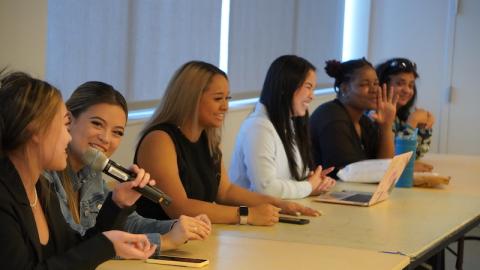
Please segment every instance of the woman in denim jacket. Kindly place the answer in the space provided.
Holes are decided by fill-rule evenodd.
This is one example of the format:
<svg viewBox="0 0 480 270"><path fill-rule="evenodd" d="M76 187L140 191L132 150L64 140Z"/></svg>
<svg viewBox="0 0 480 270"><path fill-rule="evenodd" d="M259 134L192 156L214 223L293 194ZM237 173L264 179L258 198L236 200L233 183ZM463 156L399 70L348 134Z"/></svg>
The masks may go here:
<svg viewBox="0 0 480 270"><path fill-rule="evenodd" d="M71 121L69 128L72 139L69 145L68 167L62 172L46 172L43 176L53 183L60 202L61 209L65 218L72 228L82 234L95 225L95 221L109 190L102 178L102 172L94 170L89 166L83 163L82 156L88 147L93 147L110 157L117 148L124 133L127 117L127 106L124 97L110 85L100 82L91 81L80 85L74 92L66 104L70 114ZM162 221L144 218L134 211L128 218L124 229L130 232L145 233L151 242L158 245L158 251L163 250L173 249L189 240L205 239L210 233L211 229L210 221L206 215L200 215L194 218L186 216L182 216L177 220Z"/></svg>
<svg viewBox="0 0 480 270"><path fill-rule="evenodd" d="M156 246L150 244L146 236L131 234L120 231L127 217L133 210L132 206L141 195L132 189L137 186L144 187L147 183L154 184L143 170L133 168L137 176L135 180L117 185L107 198L98 216L97 224L81 236L70 228L63 218L55 192L51 192L51 185L40 176L43 170L63 170L67 164L67 146L72 138L68 131L69 119L66 107L62 99L60 91L48 83L34 78L22 72L11 73L3 77L0 70L0 135L0 236L3 246L0 250L1 269L68 269L77 270L94 269L101 263L116 255L128 259L146 259L154 253Z"/></svg>

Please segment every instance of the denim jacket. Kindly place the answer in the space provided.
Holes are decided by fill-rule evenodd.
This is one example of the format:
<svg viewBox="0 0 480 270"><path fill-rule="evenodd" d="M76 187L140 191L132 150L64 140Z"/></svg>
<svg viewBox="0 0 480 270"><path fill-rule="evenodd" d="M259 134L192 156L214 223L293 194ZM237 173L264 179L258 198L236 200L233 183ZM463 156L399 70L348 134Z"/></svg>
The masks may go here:
<svg viewBox="0 0 480 270"><path fill-rule="evenodd" d="M103 180L101 172L95 171L89 166L85 166L76 175L69 167L67 170L73 185L73 189L79 193L79 206L80 223L76 223L68 207L67 199L67 195L57 172L47 171L42 174L49 182L53 183L54 188L58 196L59 201L62 213L66 220L73 229L83 235L87 230L95 225L96 218L102 205L110 191ZM158 220L145 218L134 212L128 218L125 225L125 230L132 233L141 233L146 234L151 243L157 244L160 248L160 234L164 234L171 230L176 220Z"/></svg>

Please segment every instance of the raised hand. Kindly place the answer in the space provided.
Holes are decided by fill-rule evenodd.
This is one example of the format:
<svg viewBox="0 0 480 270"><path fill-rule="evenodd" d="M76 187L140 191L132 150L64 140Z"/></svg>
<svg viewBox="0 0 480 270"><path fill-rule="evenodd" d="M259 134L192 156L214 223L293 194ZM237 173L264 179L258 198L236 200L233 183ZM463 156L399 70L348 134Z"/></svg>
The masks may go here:
<svg viewBox="0 0 480 270"><path fill-rule="evenodd" d="M102 232L112 243L114 247L115 253L118 256L125 259L146 259L152 255L156 249L156 245L150 243L146 235L142 234L132 234L121 231L113 230Z"/></svg>
<svg viewBox="0 0 480 270"><path fill-rule="evenodd" d="M131 165L130 170L137 174L136 178L132 181L124 182L116 185L112 193L112 199L118 206L122 208L127 207L133 205L137 200L142 195L132 188L137 187L143 187L148 184L154 186L156 181L150 179L150 174L144 171L144 169L140 169L137 165Z"/></svg>
<svg viewBox="0 0 480 270"><path fill-rule="evenodd" d="M387 89L386 83L385 85L384 83L377 93L377 110L369 116L380 125L392 125L395 119L396 115L396 105L398 101L398 94L394 94L393 88Z"/></svg>

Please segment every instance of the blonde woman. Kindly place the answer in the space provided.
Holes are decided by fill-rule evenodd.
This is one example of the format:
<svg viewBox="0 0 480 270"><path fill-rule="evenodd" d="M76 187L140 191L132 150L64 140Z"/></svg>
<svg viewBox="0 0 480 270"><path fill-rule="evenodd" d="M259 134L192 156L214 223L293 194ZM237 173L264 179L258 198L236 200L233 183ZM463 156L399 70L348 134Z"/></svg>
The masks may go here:
<svg viewBox="0 0 480 270"><path fill-rule="evenodd" d="M227 75L222 71L209 63L193 61L185 64L176 72L168 85L161 103L152 118L143 130L136 151L134 162L149 172L157 182L157 186L173 198L172 204L164 209L145 200L139 201L137 211L145 217L161 219L175 218L182 214L191 215L206 213L213 223L264 225L272 225L278 222L279 212L296 215L304 214L312 216L318 215L317 211L293 202L283 201L277 198L249 191L230 182L222 160L222 154L220 148L220 129L228 109L229 89Z"/></svg>

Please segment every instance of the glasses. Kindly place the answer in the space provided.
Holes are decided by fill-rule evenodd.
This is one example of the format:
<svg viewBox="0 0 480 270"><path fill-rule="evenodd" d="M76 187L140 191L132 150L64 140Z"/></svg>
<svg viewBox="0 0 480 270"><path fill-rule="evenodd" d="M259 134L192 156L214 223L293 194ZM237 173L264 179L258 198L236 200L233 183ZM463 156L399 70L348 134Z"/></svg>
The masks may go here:
<svg viewBox="0 0 480 270"><path fill-rule="evenodd" d="M412 70L416 72L417 67L415 63L405 59L396 59L398 60L393 60L390 62L389 67L393 69L397 69L405 71L412 71Z"/></svg>

